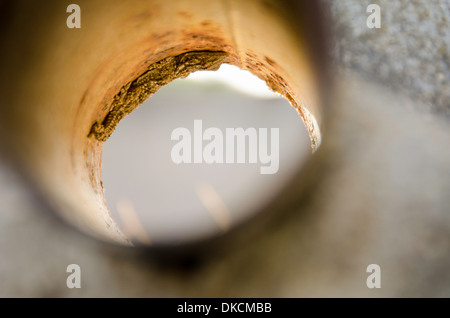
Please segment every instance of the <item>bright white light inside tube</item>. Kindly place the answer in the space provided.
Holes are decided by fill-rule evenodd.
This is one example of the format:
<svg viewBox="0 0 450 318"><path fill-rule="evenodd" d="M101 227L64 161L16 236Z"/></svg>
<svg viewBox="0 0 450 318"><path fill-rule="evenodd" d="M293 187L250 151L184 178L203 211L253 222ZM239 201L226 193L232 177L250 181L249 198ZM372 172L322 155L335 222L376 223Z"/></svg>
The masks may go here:
<svg viewBox="0 0 450 318"><path fill-rule="evenodd" d="M242 92L255 97L268 99L281 97L268 88L265 82L247 71L242 70L235 66L226 64L222 64L218 71L198 71L191 74L186 78L189 80L196 81L215 82L222 83L232 87Z"/></svg>

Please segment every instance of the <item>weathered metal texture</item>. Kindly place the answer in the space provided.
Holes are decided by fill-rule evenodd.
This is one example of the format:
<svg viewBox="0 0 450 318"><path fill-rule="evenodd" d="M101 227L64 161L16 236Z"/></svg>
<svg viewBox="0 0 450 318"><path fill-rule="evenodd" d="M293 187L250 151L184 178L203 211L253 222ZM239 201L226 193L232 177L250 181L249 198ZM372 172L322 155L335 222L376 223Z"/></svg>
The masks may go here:
<svg viewBox="0 0 450 318"><path fill-rule="evenodd" d="M0 281L0 296L93 296L202 297L339 296L369 297L390 296L450 296L450 213L450 168L449 127L447 121L422 109L423 104L382 87L364 81L360 77L339 72L339 94L333 96L334 111L324 135L323 145L315 157L310 174L297 182L303 186L296 189L298 199L288 207L276 209L275 218L256 226L238 246L230 245L230 250L209 254L185 266L161 266L128 248L120 249L88 239L62 225L47 213L48 207L34 197L28 187L2 162L0 166ZM407 49L393 46L392 56L397 56L395 63L402 66L405 81L398 81L405 91L413 96L418 92L407 83L409 77L430 78L436 74L428 67L419 70L406 67L411 63L426 64L433 60L433 53L426 50L417 56L414 41L406 41ZM13 89L22 75L12 72L24 63L23 73L33 70L35 55L27 55L28 51L2 46L1 56L15 57L3 64L1 101L9 101L17 91ZM348 20L364 23L351 7L361 7L361 0L334 1L334 17L339 18L341 11L348 12ZM82 267L82 289L67 289L65 268L73 262ZM427 27L438 23L432 17L443 11L434 2L414 2L412 10L418 15L428 12ZM368 273L364 270L371 262L381 265L381 289L368 289L365 284ZM348 53L365 61L374 56L382 61L383 52L375 50L359 51L351 45ZM412 25L402 14L383 15L386 25ZM373 78L373 73L344 58L341 65L348 70L357 68L365 77ZM437 27L420 38L424 43L441 41ZM339 33L341 43L364 41L351 32ZM438 99L445 99L446 93L439 86L424 82ZM378 48L384 40L373 36L371 46ZM409 0L395 1L409 7ZM2 120L2 133L9 123ZM6 14L0 21L4 25L8 19ZM4 107L1 114L11 116ZM25 121L28 115L24 111L21 115ZM394 68L387 59L387 68ZM404 36L393 31L392 36Z"/></svg>
<svg viewBox="0 0 450 318"><path fill-rule="evenodd" d="M12 157L63 218L85 231L101 238L127 244L127 240L110 216L104 200L100 171L102 145L120 119L161 86L196 69L216 68L222 61L250 71L266 81L272 89L287 97L301 115L309 133L313 150L317 149L320 143L319 124L323 118L316 58L318 54L314 40L310 46L305 34L312 34L319 21L307 26L289 16L288 2L266 1L212 1L208 0L168 1L77 1L82 9L82 28L69 30L66 25L66 4L59 1L50 1L43 4L32 2L4 2L5 26L1 34L3 68L1 80L0 119L2 149ZM197 52L196 61L178 58L182 63L172 63L175 57L186 56L190 52ZM304 14L297 2L293 2L300 18ZM213 54L218 54L220 61L208 59ZM317 5L309 3L308 9Z"/></svg>

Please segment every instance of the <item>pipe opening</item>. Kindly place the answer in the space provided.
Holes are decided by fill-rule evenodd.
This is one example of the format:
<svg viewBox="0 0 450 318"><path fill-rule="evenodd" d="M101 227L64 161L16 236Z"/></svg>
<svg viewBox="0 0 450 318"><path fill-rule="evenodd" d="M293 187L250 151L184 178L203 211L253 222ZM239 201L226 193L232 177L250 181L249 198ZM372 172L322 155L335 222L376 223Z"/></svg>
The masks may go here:
<svg viewBox="0 0 450 318"><path fill-rule="evenodd" d="M201 71L193 73L185 79L178 79L162 88L118 124L116 130L103 146L102 172L103 186L107 203L113 217L125 235L136 245L171 245L182 244L223 234L260 212L276 196L298 166L310 153L308 135L298 115L285 98L273 92L257 77L234 66L223 64L218 71Z"/></svg>

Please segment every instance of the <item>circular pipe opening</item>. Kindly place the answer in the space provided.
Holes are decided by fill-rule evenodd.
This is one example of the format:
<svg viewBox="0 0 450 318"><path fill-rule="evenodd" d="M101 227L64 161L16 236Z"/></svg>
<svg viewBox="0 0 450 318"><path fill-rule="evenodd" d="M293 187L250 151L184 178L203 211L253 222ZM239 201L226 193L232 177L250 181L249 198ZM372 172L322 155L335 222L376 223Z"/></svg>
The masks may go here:
<svg viewBox="0 0 450 318"><path fill-rule="evenodd" d="M233 66L223 64L218 71L205 71L193 73L187 79L179 79L164 87L137 109L121 121L112 135L104 144L102 158L102 178L105 197L113 218L127 237L136 245L177 245L221 235L259 212L272 201L298 168L298 164L311 155L308 136L298 115L286 99L271 92L263 81Z"/></svg>

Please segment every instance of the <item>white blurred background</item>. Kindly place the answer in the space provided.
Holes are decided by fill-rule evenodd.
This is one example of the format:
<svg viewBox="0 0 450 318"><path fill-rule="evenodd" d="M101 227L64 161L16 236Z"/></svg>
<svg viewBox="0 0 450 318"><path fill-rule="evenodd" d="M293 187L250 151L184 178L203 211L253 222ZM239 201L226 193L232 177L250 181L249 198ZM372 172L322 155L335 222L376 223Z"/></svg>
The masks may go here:
<svg viewBox="0 0 450 318"><path fill-rule="evenodd" d="M107 203L113 216L127 235L136 242L147 244L156 243L180 243L225 231L261 208L278 192L303 157L310 154L309 140L301 118L296 111L285 99L269 90L264 82L246 71L225 64L217 71L205 71L195 72L185 79L179 79L164 87L131 114L120 122L116 130L104 146L103 159L103 181ZM204 130L210 127L218 127L224 133L224 148L226 143L225 128L267 128L270 142L270 128L279 128L279 171L275 174L260 174L261 162L253 163L175 164L171 158L171 149L179 141L171 140L171 133L175 128L185 127L193 133L194 120L202 120ZM246 149L248 159L248 138ZM203 147L209 142L204 140Z"/></svg>

